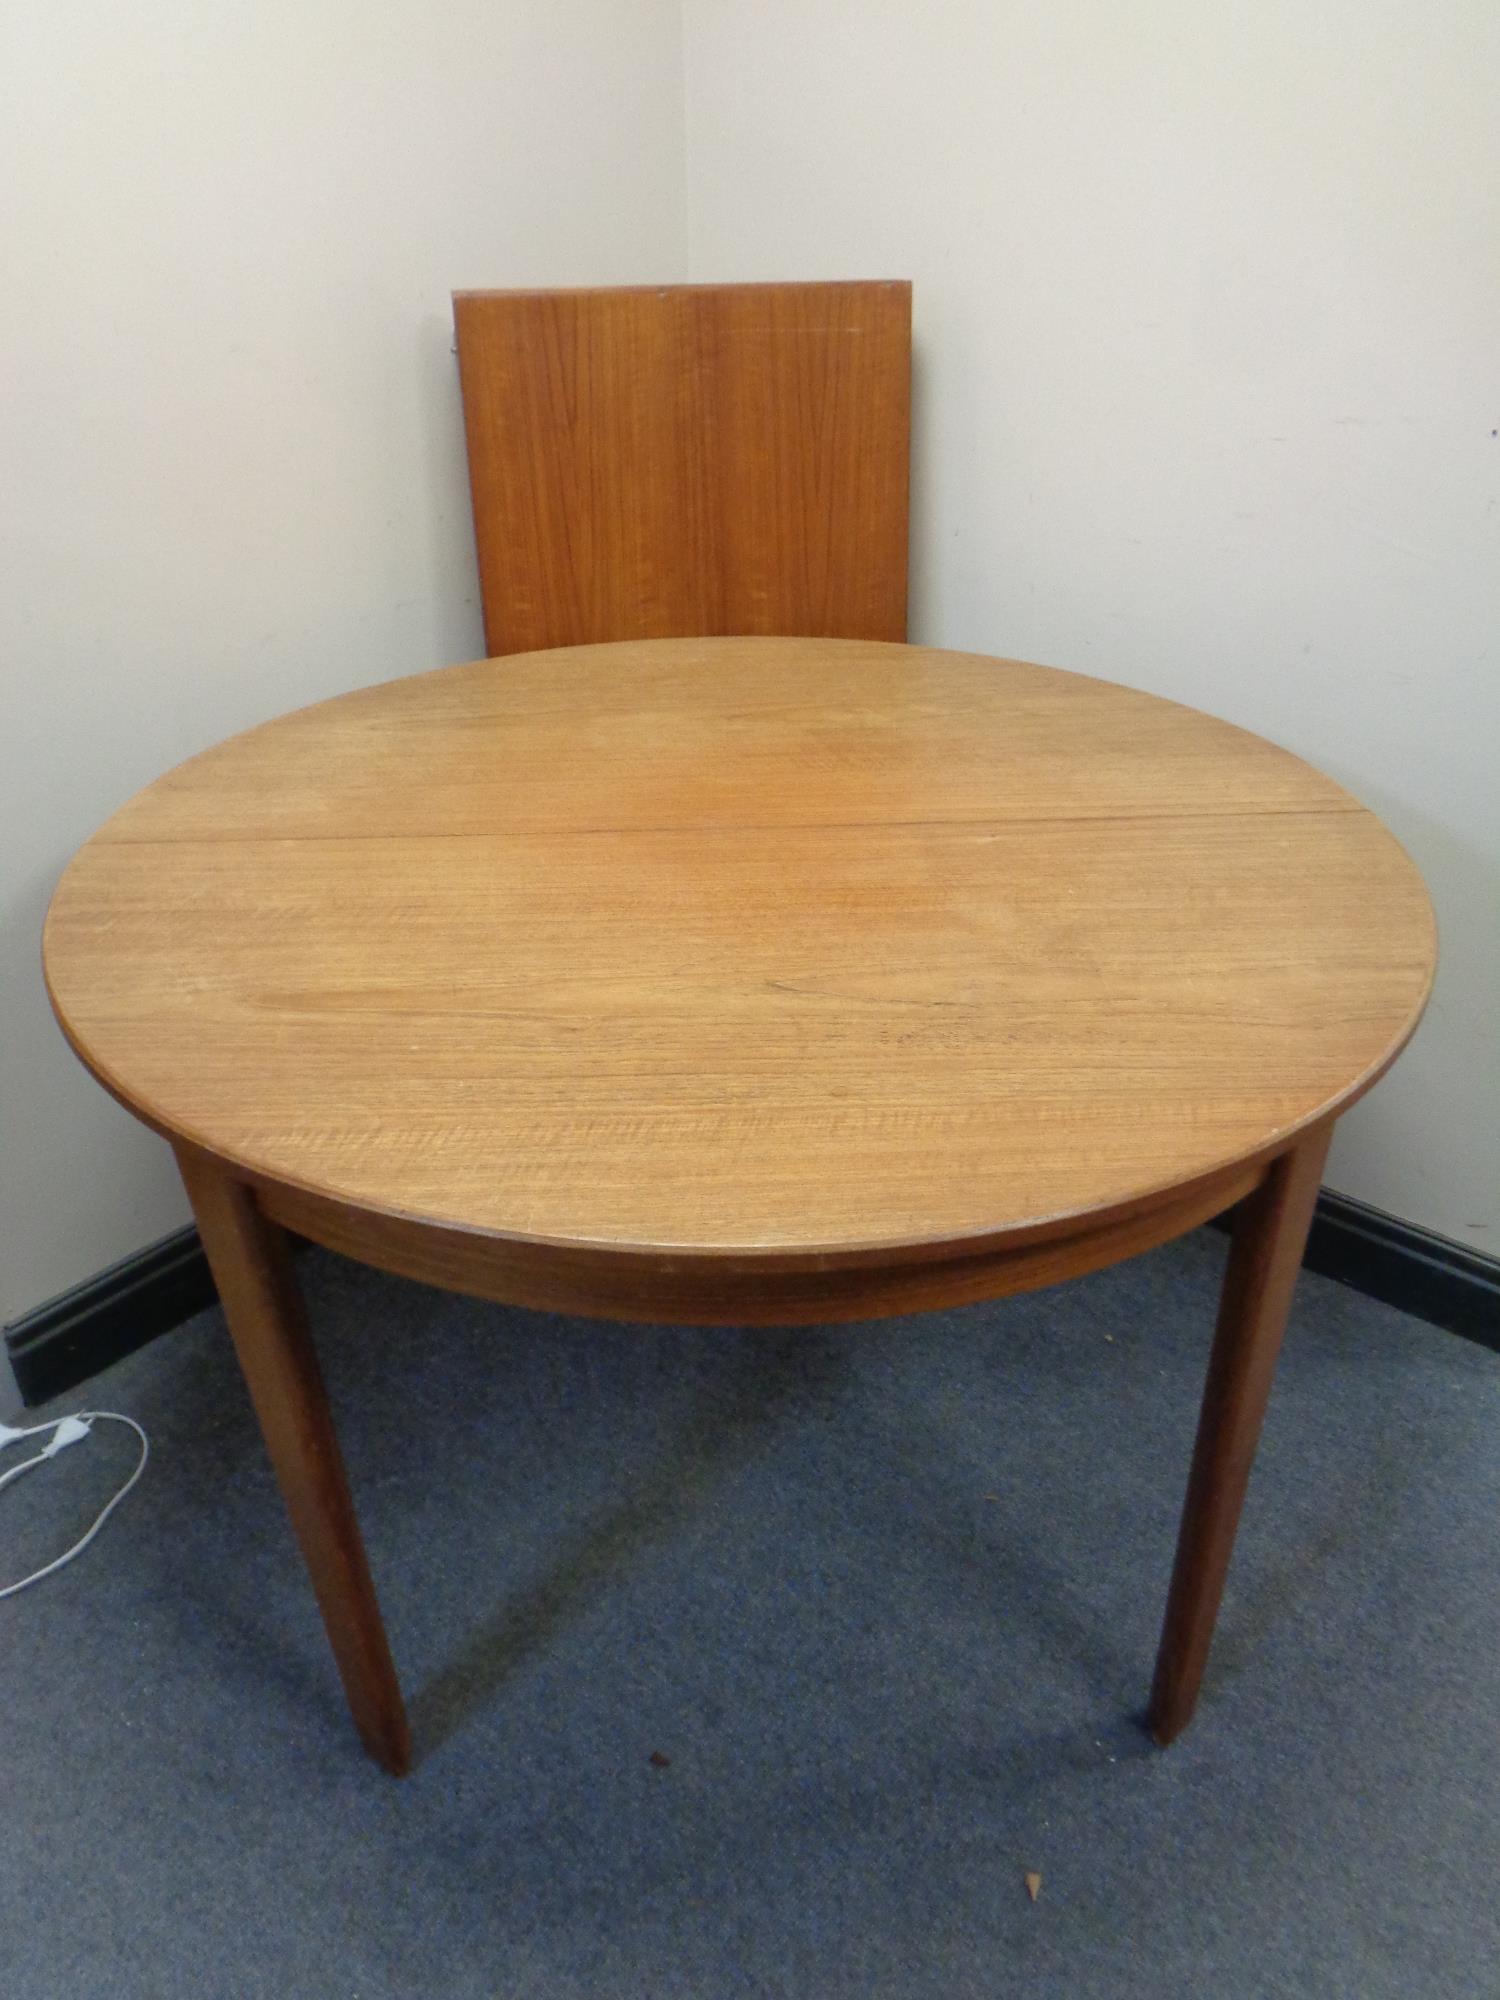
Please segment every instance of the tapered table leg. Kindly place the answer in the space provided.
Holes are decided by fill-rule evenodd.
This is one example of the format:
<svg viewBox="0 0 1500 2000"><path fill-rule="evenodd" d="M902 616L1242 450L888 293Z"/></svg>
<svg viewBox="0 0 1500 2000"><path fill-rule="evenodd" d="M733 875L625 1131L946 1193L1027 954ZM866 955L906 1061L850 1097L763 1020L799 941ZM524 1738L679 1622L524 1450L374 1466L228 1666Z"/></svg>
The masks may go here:
<svg viewBox="0 0 1500 2000"><path fill-rule="evenodd" d="M1294 1286L1303 1254L1332 1130L1331 1123L1315 1129L1272 1163L1263 1182L1237 1209L1155 1672L1148 1721L1156 1741L1166 1746L1184 1729L1194 1713Z"/></svg>
<svg viewBox="0 0 1500 2000"><path fill-rule="evenodd" d="M284 1233L260 1212L251 1189L201 1155L180 1147L178 1161L239 1359L292 1523L302 1549L356 1727L370 1754L392 1774L403 1775L411 1762L407 1718L359 1530L318 1364Z"/></svg>

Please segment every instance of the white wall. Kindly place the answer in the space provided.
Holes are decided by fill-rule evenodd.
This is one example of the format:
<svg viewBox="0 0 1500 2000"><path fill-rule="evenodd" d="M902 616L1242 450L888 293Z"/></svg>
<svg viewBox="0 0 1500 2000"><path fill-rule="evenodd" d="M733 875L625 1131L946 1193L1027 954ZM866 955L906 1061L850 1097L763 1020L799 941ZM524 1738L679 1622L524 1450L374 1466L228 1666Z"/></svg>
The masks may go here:
<svg viewBox="0 0 1500 2000"><path fill-rule="evenodd" d="M239 727L341 688L482 652L447 293L457 285L650 281L683 276L681 45L676 0L442 0L263 0L241 8L192 0L72 0L0 12L0 854L0 1318L12 1317L180 1224L187 1212L165 1147L112 1105L66 1050L46 1011L37 955L44 904L68 853L131 792L176 760Z"/></svg>
<svg viewBox="0 0 1500 2000"><path fill-rule="evenodd" d="M1474 1246L1500 1250L1500 243L1495 205L1500 179L1500 11L1491 0L1263 0L1254 8L1111 0L823 0L686 0L690 274L696 278L913 277L918 348L912 637L1079 667L1190 701L1261 731L1324 766L1388 819L1429 876L1442 924L1443 970L1427 1023L1392 1075L1343 1123L1329 1177L1335 1187Z"/></svg>

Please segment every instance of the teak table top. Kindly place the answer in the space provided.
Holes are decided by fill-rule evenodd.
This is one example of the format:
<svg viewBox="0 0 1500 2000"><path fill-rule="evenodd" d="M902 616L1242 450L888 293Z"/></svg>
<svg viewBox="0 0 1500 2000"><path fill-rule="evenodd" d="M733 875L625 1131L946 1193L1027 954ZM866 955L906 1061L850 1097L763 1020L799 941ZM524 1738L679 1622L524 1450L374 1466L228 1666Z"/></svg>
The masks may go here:
<svg viewBox="0 0 1500 2000"><path fill-rule="evenodd" d="M56 1011L82 1060L139 1117L251 1178L380 1215L539 1245L824 1269L898 1251L939 1259L1119 1218L1278 1148L1367 1089L1411 1035L1431 985L1435 932L1425 887L1396 839L1341 788L1283 749L1183 706L1068 671L898 645L829 640L723 639L638 642L517 655L386 683L278 719L195 757L136 796L79 852L61 881L46 925L46 969Z"/></svg>

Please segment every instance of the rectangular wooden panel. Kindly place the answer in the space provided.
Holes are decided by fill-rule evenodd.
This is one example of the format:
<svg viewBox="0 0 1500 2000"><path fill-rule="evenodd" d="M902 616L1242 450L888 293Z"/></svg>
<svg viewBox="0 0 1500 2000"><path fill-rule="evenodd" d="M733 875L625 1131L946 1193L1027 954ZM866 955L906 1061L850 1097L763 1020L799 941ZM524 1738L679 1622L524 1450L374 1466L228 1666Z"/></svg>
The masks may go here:
<svg viewBox="0 0 1500 2000"><path fill-rule="evenodd" d="M911 285L903 281L864 282L456 293L454 303L488 653L493 654L625 638L767 634L906 639Z"/></svg>

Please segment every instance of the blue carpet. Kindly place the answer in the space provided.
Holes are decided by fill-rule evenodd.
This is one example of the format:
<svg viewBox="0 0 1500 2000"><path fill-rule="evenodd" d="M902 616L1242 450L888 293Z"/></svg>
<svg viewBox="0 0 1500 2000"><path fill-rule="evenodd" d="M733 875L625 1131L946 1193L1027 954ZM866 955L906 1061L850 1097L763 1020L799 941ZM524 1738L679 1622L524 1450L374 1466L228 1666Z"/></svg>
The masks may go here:
<svg viewBox="0 0 1500 2000"><path fill-rule="evenodd" d="M1140 1731L1224 1246L1210 1231L1128 1265L1032 1298L862 1327L781 1334L632 1329L485 1307L310 1254L303 1271L418 1744L415 1774L394 1783L359 1751L220 1322L208 1313L65 1400L132 1413L152 1435L149 1473L86 1557L1 1609L5 1826L0 1838L0 1994L20 2000L338 2000L720 1996L1047 1996L1215 2000L1500 1995L1500 1589L1500 1358L1317 1278L1303 1278L1198 1721L1164 1754ZM124 1432L71 1452L3 1497L7 1580L70 1540L132 1460Z"/></svg>

